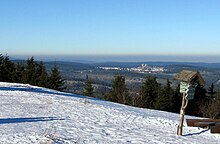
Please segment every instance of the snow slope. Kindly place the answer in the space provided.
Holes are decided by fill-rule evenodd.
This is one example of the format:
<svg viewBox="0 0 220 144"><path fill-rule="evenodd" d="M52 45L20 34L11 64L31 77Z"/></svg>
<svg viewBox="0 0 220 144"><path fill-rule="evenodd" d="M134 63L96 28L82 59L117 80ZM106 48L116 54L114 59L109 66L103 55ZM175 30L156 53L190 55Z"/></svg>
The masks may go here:
<svg viewBox="0 0 220 144"><path fill-rule="evenodd" d="M153 110L137 108L86 97L78 95L70 94L28 85L11 83L4 83L0 82L0 144L9 144L42 143L51 142L61 144L85 143L88 144L103 144L108 143L112 144L123 143L130 144L128 143L142 144L152 143L161 144L167 143L188 144L214 144L220 143L220 134L210 134L211 131L199 128L186 127L186 123L183 130L184 136L177 136L176 133L177 127L179 120L179 115L171 113Z"/></svg>

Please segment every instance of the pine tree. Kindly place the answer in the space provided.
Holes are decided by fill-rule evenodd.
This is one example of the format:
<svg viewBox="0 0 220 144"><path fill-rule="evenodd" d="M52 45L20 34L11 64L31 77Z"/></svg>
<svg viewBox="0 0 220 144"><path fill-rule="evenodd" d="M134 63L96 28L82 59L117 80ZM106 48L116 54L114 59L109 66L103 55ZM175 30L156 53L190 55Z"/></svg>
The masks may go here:
<svg viewBox="0 0 220 144"><path fill-rule="evenodd" d="M4 72L3 68L4 64L4 58L2 54L0 54L0 81L4 81Z"/></svg>
<svg viewBox="0 0 220 144"><path fill-rule="evenodd" d="M22 75L22 82L24 83L33 84L31 85L36 85L36 77L35 73L36 67L36 62L35 64L34 59L32 56L30 59L28 58L24 71Z"/></svg>
<svg viewBox="0 0 220 144"><path fill-rule="evenodd" d="M9 82L13 82L12 75L13 77L13 73L15 70L14 63L12 63L7 55L5 57L1 55L0 56L0 80L2 81Z"/></svg>
<svg viewBox="0 0 220 144"><path fill-rule="evenodd" d="M154 108L154 104L156 100L156 99L158 96L161 88L160 84L156 81L156 77L147 77L144 82L141 89L141 98L142 104L141 102L140 107L149 108Z"/></svg>
<svg viewBox="0 0 220 144"><path fill-rule="evenodd" d="M208 92L207 93L209 94L210 98L214 98L214 96L216 93L214 90L214 86L213 82L209 88L208 87Z"/></svg>
<svg viewBox="0 0 220 144"><path fill-rule="evenodd" d="M49 76L49 88L56 90L57 90L61 91L65 89L64 84L64 80L63 80L57 67L55 65L53 69L52 67L50 78Z"/></svg>
<svg viewBox="0 0 220 144"><path fill-rule="evenodd" d="M16 64L15 65L15 71L13 73L13 78L12 76L13 82L20 83L22 82L22 74L24 71L24 66L18 63Z"/></svg>
<svg viewBox="0 0 220 144"><path fill-rule="evenodd" d="M86 96L93 96L93 89L94 91L92 84L92 80L90 79L89 78L86 82L84 89L83 95L84 94Z"/></svg>
<svg viewBox="0 0 220 144"><path fill-rule="evenodd" d="M204 102L205 101L207 100L206 94L207 92L203 85L198 84L198 85L195 90L195 92L194 99L189 101L188 104L187 108L186 109L186 114L191 115L198 116L202 116L202 114L199 108Z"/></svg>
<svg viewBox="0 0 220 144"><path fill-rule="evenodd" d="M181 106L182 102L182 96L180 92L179 93L180 89L180 85L178 85L174 90L174 95L172 101L173 105L172 112L179 113L180 111Z"/></svg>
<svg viewBox="0 0 220 144"><path fill-rule="evenodd" d="M120 75L116 75L112 83L112 88L111 92L106 95L106 99L111 101L120 103L125 104L129 104L131 100L130 99L130 98L127 87L125 83L125 77Z"/></svg>
<svg viewBox="0 0 220 144"><path fill-rule="evenodd" d="M173 97L174 93L172 87L171 88L171 83L167 78L167 83L160 92L160 93L157 98L155 104L155 108L160 110L169 111L171 112L173 107Z"/></svg>
<svg viewBox="0 0 220 144"><path fill-rule="evenodd" d="M48 73L47 75L46 69L43 62L41 61L37 66L36 70L36 74L35 74L37 78L36 79L37 84L36 82L36 84L41 87L48 87L49 85L49 81L48 83L49 78Z"/></svg>

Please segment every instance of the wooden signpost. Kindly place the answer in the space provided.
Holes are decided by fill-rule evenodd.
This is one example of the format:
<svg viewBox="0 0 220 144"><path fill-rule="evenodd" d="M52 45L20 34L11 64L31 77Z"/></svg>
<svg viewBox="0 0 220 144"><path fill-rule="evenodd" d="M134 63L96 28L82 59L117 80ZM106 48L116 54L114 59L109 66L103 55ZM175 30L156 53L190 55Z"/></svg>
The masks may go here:
<svg viewBox="0 0 220 144"><path fill-rule="evenodd" d="M205 83L203 79L199 73L199 72L190 71L186 70L183 70L174 77L174 79L182 81L180 83L180 93L182 93L182 104L180 112L180 121L177 130L177 135L182 135L182 130L184 118L185 112L185 110L188 104L188 100L190 100L194 99L195 89L198 84L203 85Z"/></svg>

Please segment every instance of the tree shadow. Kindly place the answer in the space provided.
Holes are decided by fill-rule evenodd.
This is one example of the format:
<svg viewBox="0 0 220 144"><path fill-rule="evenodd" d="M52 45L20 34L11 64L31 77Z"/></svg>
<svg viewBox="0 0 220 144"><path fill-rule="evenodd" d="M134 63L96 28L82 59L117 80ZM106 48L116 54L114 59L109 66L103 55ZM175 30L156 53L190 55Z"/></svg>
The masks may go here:
<svg viewBox="0 0 220 144"><path fill-rule="evenodd" d="M55 95L68 96L72 97L83 98L95 100L99 100L102 101L102 100L97 98L84 96L80 95L73 94L69 93L62 92L54 90L52 90L44 88L28 86L29 85L25 86L15 85L14 86L8 87L0 87L0 91L24 91L38 93L50 94Z"/></svg>
<svg viewBox="0 0 220 144"><path fill-rule="evenodd" d="M183 135L184 136L188 136L199 135L208 131L210 130L208 129L204 129L206 130L203 130L199 132L191 133Z"/></svg>
<svg viewBox="0 0 220 144"><path fill-rule="evenodd" d="M17 123L33 122L40 122L47 121L62 120L66 120L62 118L52 117L25 117L23 118L1 118L0 120L0 124L4 124Z"/></svg>

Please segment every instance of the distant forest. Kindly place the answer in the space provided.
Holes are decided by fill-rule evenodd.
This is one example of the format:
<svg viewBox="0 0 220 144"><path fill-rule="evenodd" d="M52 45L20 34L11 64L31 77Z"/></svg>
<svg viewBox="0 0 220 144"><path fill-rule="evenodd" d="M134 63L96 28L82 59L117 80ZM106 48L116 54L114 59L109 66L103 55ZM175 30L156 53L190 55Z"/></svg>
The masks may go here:
<svg viewBox="0 0 220 144"><path fill-rule="evenodd" d="M171 82L168 78L165 85L158 82L156 77L152 76L147 76L144 80L140 88L140 92L135 92L128 88L125 82L126 77L117 73L112 81L111 90L103 93L101 98L111 101L119 103L133 106L137 107L153 109L161 110L171 112L179 113L181 105L182 97L179 91L179 85L176 87L171 87ZM61 75L57 66L55 65L48 72L46 69L43 62L36 62L33 57L28 58L25 62L12 62L9 58L9 56L4 56L0 54L0 81L5 82L11 82L29 84L44 87L61 91L65 90L64 82L65 82ZM193 100L189 100L189 104L186 111L186 114L190 115L206 117L213 118L220 118L220 94L218 91L214 91L214 85L213 84L207 89L200 85L196 87L194 98ZM85 84L84 90L83 94L92 97L96 97L94 94L94 85L92 80L88 78Z"/></svg>

